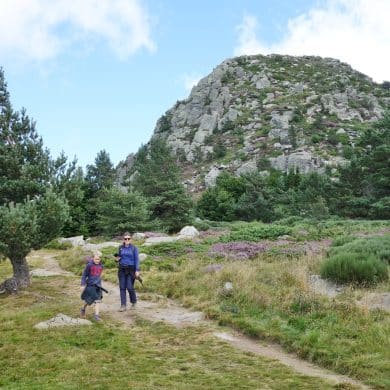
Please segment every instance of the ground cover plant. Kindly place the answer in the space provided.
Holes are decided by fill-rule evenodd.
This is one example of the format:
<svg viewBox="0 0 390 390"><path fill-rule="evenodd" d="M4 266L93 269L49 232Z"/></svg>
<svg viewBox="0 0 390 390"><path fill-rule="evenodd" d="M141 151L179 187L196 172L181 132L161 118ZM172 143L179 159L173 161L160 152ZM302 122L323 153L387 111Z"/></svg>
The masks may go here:
<svg viewBox="0 0 390 390"><path fill-rule="evenodd" d="M309 275L319 273L331 240L342 236L341 232L350 236L342 239L347 245L360 242L359 236L379 235L369 239L378 242L386 241L386 233L389 229L389 222L333 220L317 222L299 220L290 224L291 229L290 244L314 247L318 243L320 251L305 250L292 256L282 251L272 252L279 240L272 240L211 242L207 251L200 251L191 257L173 257L165 260L177 264L170 270L158 269L157 265L151 265L146 273L149 289L177 298L188 305L204 311L209 317L217 320L222 324L231 326L256 337L274 340L303 357L336 371L365 381L376 388L387 388L390 384L386 363L390 358L390 347L388 335L390 331L390 315L382 310L370 311L357 305L354 299L367 293L389 291L390 285L388 280L382 280L370 288L347 285L343 293L333 299L315 293L309 286ZM236 232L248 232L243 223L236 223L227 237ZM322 242L310 242L307 237L323 238ZM228 281L232 284L232 289L223 288ZM300 230L303 237L298 236Z"/></svg>
<svg viewBox="0 0 390 390"><path fill-rule="evenodd" d="M389 314L379 311L371 313L360 309L351 300L348 294L332 302L309 291L304 271L300 267L301 259L270 262L270 257L246 262L226 262L219 259L217 271L208 273L201 270L210 262L199 263L199 260L193 260L175 272L171 272L164 275L159 270L154 276L148 275L148 286L173 297L178 298L187 304L202 310L222 324L233 326L252 336L278 341L289 350L295 351L301 356L344 374L348 374L367 381L379 388L385 388L390 384L386 378L386 362L390 358L388 335L390 331ZM224 285L228 282L232 283L233 291L224 291Z"/></svg>
<svg viewBox="0 0 390 390"><path fill-rule="evenodd" d="M90 326L73 328L55 328L44 331L33 328L36 323L51 318L60 312L74 317L78 316L79 302L78 277L72 276L34 278L30 288L15 295L1 295L0 330L0 388L5 389L51 389L55 388L72 389L76 388L91 389L103 388L108 389L128 388L135 389L256 389L260 387L274 389L289 389L293 388L308 389L329 389L336 388L319 379L298 375L288 368L276 362L237 350L211 336L200 327L178 329L160 322L152 323L139 319L129 328L120 323L106 319L101 323ZM7 276L11 270L7 263L1 262L0 274Z"/></svg>
<svg viewBox="0 0 390 390"><path fill-rule="evenodd" d="M390 259L390 234L386 234L382 236L354 239L348 238L346 242L339 241L335 246L330 249L328 259L322 264L321 271L322 276L337 282L346 283L355 283L365 285L371 285L389 279L388 266Z"/></svg>
<svg viewBox="0 0 390 390"><path fill-rule="evenodd" d="M390 332L390 315L382 310L370 311L359 307L354 300L367 294L390 290L390 281L382 281L369 288L355 286L347 287L342 294L331 300L312 291L308 282L309 275L318 273L333 238L335 243L330 250L359 241L361 237L382 236L389 228L389 223L376 221L364 222L331 220L316 225L312 222L299 220L289 222L292 232L289 238L242 242L220 242L220 234L204 233L195 242L180 241L148 247L142 246L142 241L136 242L141 252L148 254L148 258L141 263L144 286L138 285L138 292L156 293L179 299L184 304L203 311L210 319L214 319L223 325L232 327L257 338L275 341L308 360L363 381L378 389L386 389L390 384L386 369L390 348L388 336ZM76 285L89 253L73 248L66 251L57 251L58 257L63 268L73 271L77 276ZM116 264L113 260L113 253L117 248L103 248L103 261L106 265L104 280L117 282ZM304 248L303 252L297 252L292 256L279 249L290 248ZM216 227L228 232L229 224ZM307 237L323 237L318 241L310 241ZM232 223L236 230L245 223ZM226 282L231 282L232 289L225 289ZM195 379L192 385L187 388L198 388ZM305 238L297 236L299 230ZM340 236L339 231L343 232L348 236ZM313 247L320 250L306 250ZM75 310L69 307L62 310ZM104 333L95 336L100 338Z"/></svg>

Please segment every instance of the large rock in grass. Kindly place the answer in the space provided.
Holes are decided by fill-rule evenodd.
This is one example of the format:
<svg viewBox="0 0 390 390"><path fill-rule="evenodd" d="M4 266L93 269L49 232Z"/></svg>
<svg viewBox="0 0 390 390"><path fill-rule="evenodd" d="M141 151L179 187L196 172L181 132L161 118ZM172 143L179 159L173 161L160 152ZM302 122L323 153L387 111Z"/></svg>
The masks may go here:
<svg viewBox="0 0 390 390"><path fill-rule="evenodd" d="M52 318L46 321L42 322L39 323L34 326L36 329L46 329L55 327L72 326L86 325L90 325L93 323L90 321L85 319L77 318L73 318L61 313L59 313L59 314Z"/></svg>
<svg viewBox="0 0 390 390"><path fill-rule="evenodd" d="M178 235L179 235L180 238L191 238L195 237L199 235L199 231L193 226L186 226L182 228Z"/></svg>
<svg viewBox="0 0 390 390"><path fill-rule="evenodd" d="M72 244L73 247L79 246L83 246L85 243L84 236L82 235L80 236L70 237L66 238L62 238L58 239L59 243L64 243L68 242Z"/></svg>

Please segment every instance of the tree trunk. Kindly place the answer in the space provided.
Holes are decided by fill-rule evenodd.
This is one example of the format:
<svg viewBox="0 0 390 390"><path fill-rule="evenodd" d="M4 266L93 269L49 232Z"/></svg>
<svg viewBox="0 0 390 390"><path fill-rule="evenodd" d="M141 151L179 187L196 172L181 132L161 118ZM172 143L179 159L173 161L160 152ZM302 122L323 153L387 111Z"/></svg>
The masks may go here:
<svg viewBox="0 0 390 390"><path fill-rule="evenodd" d="M30 280L29 267L25 257L21 259L11 259L14 274L12 278L6 280L0 284L0 293L16 293L19 289L26 288L30 285Z"/></svg>

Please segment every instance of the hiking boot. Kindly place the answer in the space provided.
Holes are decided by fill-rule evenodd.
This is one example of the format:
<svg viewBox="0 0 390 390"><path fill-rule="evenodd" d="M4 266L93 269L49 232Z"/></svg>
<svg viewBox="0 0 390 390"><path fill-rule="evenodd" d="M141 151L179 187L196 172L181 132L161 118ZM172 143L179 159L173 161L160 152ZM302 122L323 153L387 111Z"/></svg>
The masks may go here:
<svg viewBox="0 0 390 390"><path fill-rule="evenodd" d="M95 321L100 321L101 319L99 315L95 314L94 317Z"/></svg>
<svg viewBox="0 0 390 390"><path fill-rule="evenodd" d="M81 318L85 318L86 316L86 310L85 308L81 308L80 311L80 316Z"/></svg>
<svg viewBox="0 0 390 390"><path fill-rule="evenodd" d="M123 312L126 311L126 306L125 305L121 305L120 310L119 308L119 312Z"/></svg>
<svg viewBox="0 0 390 390"><path fill-rule="evenodd" d="M131 308L134 309L136 308L136 303L131 303Z"/></svg>

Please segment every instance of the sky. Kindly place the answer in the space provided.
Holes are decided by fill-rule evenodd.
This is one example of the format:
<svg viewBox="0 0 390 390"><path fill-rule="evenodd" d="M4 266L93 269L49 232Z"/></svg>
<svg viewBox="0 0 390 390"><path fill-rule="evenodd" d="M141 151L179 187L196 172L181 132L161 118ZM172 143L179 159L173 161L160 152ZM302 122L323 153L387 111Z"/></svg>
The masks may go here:
<svg viewBox="0 0 390 390"><path fill-rule="evenodd" d="M27 113L36 123L36 129L54 158L63 151L70 161L77 157L78 164L84 168L93 163L99 151L106 150L115 166L149 140L158 119L179 100L187 98L193 86L226 59L245 54L263 54L314 55L337 58L380 83L390 79L390 0L118 0L0 0L0 65L4 72L14 110L26 109Z"/></svg>

